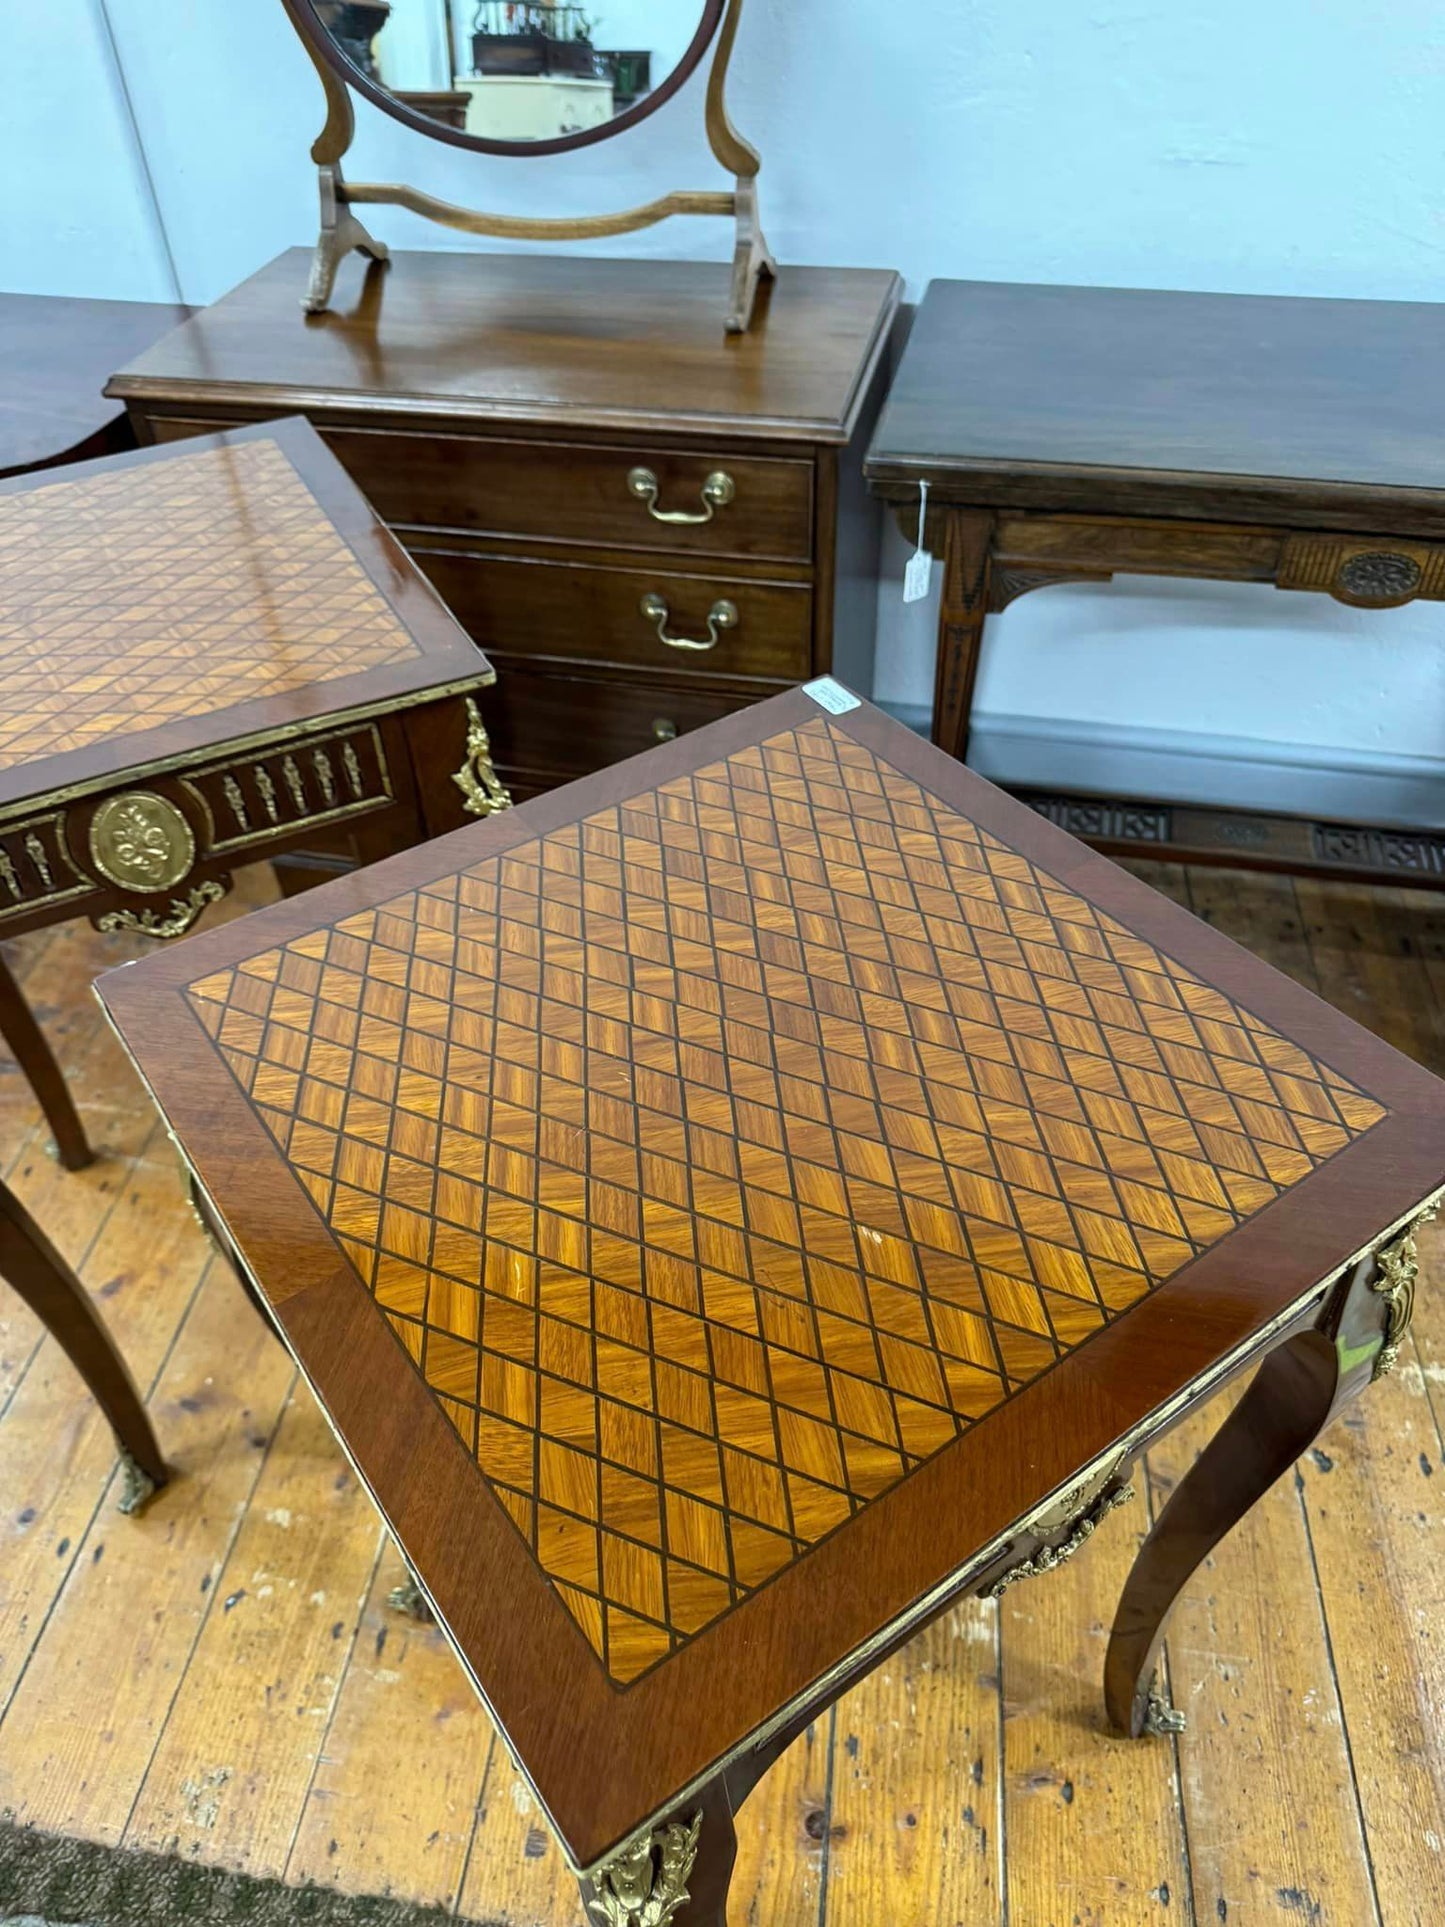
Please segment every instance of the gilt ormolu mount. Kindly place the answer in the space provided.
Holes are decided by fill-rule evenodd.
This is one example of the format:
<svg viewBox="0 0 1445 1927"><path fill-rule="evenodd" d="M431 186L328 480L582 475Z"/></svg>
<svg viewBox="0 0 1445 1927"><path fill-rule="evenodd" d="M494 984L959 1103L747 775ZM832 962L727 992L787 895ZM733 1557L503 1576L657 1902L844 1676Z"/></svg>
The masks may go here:
<svg viewBox="0 0 1445 1927"><path fill-rule="evenodd" d="M728 332L744 332L751 322L760 280L776 272L759 223L756 186L761 156L731 125L724 89L743 0L702 0L700 18L691 39L658 85L636 95L612 91L619 63L646 60L645 54L596 52L587 39L585 15L548 3L504 10L550 23L564 13L578 13L579 23L565 39L550 31L504 36L479 32L471 36L471 55L483 70L495 59L497 41L509 37L529 43L520 51L533 56L534 43L568 51L567 75L556 80L559 94L590 87L604 90L607 104L592 121L567 105L553 131L541 125L524 134L493 131L502 122L473 122L478 94L462 107L463 125L449 124L422 100L463 100L467 89L546 82L545 72L487 71L459 75L450 12L444 15L451 92L441 95L394 88L356 62L354 47L339 38L320 0L282 0L320 76L327 100L327 120L310 153L319 170L321 226L304 307L311 313L328 307L338 265L353 248L377 262L388 259L387 247L373 238L354 211L361 205L396 205L461 232L501 239L564 242L629 234L681 214L730 218L737 236L725 325ZM712 47L704 121L712 153L736 182L731 190L676 190L616 214L548 219L495 215L459 206L402 183L355 183L345 180L341 164L355 134L351 89L415 130L450 145L498 155L537 155L571 151L625 130L659 108L698 67ZM586 49L587 75L577 78L578 43Z"/></svg>

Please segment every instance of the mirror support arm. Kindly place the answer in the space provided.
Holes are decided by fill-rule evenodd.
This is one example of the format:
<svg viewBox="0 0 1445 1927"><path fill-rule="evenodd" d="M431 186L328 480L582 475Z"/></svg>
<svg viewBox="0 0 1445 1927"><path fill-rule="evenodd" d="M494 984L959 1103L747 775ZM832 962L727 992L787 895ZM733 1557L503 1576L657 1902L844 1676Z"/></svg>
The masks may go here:
<svg viewBox="0 0 1445 1927"><path fill-rule="evenodd" d="M388 248L373 237L352 210L359 205L397 205L456 230L494 238L564 241L612 236L640 230L677 214L733 217L737 228L726 325L728 333L746 332L752 319L760 280L776 275L776 265L761 232L756 185L761 156L733 127L726 108L725 82L744 0L727 0L709 77L706 102L706 132L715 157L736 179L735 191L676 191L615 215L544 219L476 213L401 184L347 184L340 166L354 136L354 112L349 89L341 73L323 57L297 15L299 0L283 0L323 86L327 118L310 152L319 176L321 226L303 307L314 314L328 308L339 264L353 248L381 264L389 260Z"/></svg>
<svg viewBox="0 0 1445 1927"><path fill-rule="evenodd" d="M310 152L317 166L320 203L320 228L303 307L309 313L327 308L340 262L354 249L382 264L390 258L386 245L375 240L352 211L340 164L354 137L354 113L349 90L339 75L319 56L309 39L300 36L321 82L327 109L325 123Z"/></svg>

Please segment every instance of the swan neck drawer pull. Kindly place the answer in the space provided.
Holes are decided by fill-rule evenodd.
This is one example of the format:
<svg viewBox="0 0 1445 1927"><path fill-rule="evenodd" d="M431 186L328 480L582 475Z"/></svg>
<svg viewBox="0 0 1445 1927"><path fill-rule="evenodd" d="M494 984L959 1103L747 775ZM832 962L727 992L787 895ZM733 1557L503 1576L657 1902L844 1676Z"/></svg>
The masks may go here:
<svg viewBox="0 0 1445 1927"><path fill-rule="evenodd" d="M665 630L670 616L667 602L655 592L643 596L639 606L644 617L655 626L659 639L667 646L680 650L701 651L712 649L720 639L720 632L736 628L740 620L738 609L732 601L725 599L716 600L707 615L708 638L704 640L669 635Z"/></svg>
<svg viewBox="0 0 1445 1927"><path fill-rule="evenodd" d="M638 466L629 471L627 482L629 491L635 498L644 502L651 517L658 522L673 526L701 525L712 521L716 509L732 503L736 492L735 484L731 476L720 470L709 473L702 486L701 495L703 506L701 512L678 510L665 511L658 508L659 483L656 474L648 468Z"/></svg>

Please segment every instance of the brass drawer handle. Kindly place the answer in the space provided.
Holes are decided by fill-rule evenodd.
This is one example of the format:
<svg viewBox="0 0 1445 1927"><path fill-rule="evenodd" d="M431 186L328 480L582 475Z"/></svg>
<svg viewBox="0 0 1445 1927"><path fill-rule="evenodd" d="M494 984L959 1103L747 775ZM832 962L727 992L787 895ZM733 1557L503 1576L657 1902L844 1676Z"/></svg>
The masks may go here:
<svg viewBox="0 0 1445 1927"><path fill-rule="evenodd" d="M651 727L653 739L660 743L676 740L679 730L674 720L667 717L658 717L653 719Z"/></svg>
<svg viewBox="0 0 1445 1927"><path fill-rule="evenodd" d="M701 498L704 506L700 513L680 510L662 511L657 506L659 484L657 476L648 468L638 466L630 471L627 479L629 492L647 505L649 515L658 522L673 526L686 526L706 524L712 520L716 509L732 503L736 492L734 481L726 472L719 470L709 474L702 485Z"/></svg>
<svg viewBox="0 0 1445 1927"><path fill-rule="evenodd" d="M659 639L671 648L701 652L713 648L720 639L720 631L736 628L740 620L738 609L732 601L722 598L713 603L707 617L708 639L704 640L673 636L666 633L669 611L666 601L653 591L641 597L640 612L655 625Z"/></svg>

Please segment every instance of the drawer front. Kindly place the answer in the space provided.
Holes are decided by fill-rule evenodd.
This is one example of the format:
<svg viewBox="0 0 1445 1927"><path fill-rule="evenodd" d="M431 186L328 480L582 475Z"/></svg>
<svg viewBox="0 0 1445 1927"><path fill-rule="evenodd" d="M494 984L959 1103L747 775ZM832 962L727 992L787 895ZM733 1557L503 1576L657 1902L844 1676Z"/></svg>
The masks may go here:
<svg viewBox="0 0 1445 1927"><path fill-rule="evenodd" d="M485 711L495 763L515 792L530 794L615 763L728 714L758 699L756 691L740 698L712 691L639 685L611 679L551 672L504 658L497 661L498 681L486 694Z"/></svg>
<svg viewBox="0 0 1445 1927"><path fill-rule="evenodd" d="M384 520L393 525L657 551L666 556L737 556L808 564L813 552L813 469L810 461L633 446L574 444L322 427L323 436ZM159 443L237 425L195 418L152 417L149 428ZM712 475L726 475L731 499L708 504L703 491ZM656 479L656 499L635 492L630 479L638 469ZM656 514L702 516L710 510L709 519L680 523L658 520Z"/></svg>
<svg viewBox="0 0 1445 1927"><path fill-rule="evenodd" d="M744 557L808 562L812 552L812 466L805 461L723 455L704 449L690 451L327 429L324 437L384 519L391 524L661 551L665 554ZM657 491L635 492L633 478L640 470L655 480ZM704 492L712 476L726 477L710 502ZM657 513L700 518L684 523L657 520Z"/></svg>
<svg viewBox="0 0 1445 1927"><path fill-rule="evenodd" d="M411 554L469 633L487 651L619 663L657 670L800 680L811 672L812 595L808 587L706 575L685 575L644 568L610 568L489 557L411 546Z"/></svg>
<svg viewBox="0 0 1445 1927"><path fill-rule="evenodd" d="M214 880L273 851L348 831L354 821L403 808L412 813L410 772L403 763L399 782L386 749L383 724L361 722L241 753L231 752L177 771L140 776L120 773L112 788L0 824L0 925L29 926L118 904L102 927L133 928L178 935L177 915L188 908L193 913L222 892Z"/></svg>

